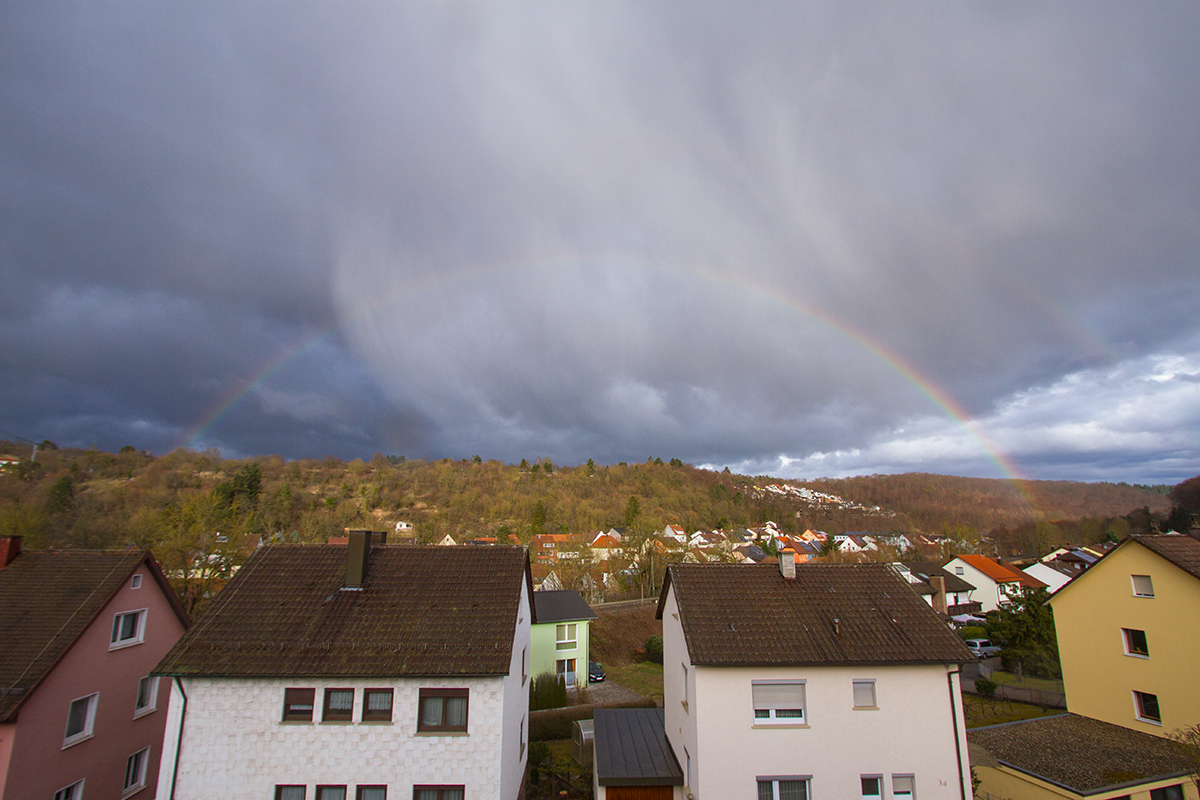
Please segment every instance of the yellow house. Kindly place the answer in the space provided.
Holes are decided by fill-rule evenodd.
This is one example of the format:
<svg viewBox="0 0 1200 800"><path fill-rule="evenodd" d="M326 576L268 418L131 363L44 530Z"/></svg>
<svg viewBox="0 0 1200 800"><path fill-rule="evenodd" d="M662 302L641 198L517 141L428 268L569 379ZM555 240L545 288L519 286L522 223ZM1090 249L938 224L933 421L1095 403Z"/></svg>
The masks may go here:
<svg viewBox="0 0 1200 800"><path fill-rule="evenodd" d="M1162 737L1184 727L1200 724L1200 695L1195 678L1196 665L1200 663L1200 540L1177 534L1156 536L1132 536L1057 592L1052 599L1068 708L1075 713Z"/></svg>

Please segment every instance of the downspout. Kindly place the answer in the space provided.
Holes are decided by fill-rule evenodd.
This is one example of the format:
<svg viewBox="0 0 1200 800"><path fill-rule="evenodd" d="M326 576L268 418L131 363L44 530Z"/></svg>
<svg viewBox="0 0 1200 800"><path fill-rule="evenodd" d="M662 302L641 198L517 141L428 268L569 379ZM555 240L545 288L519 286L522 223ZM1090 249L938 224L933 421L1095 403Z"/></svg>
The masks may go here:
<svg viewBox="0 0 1200 800"><path fill-rule="evenodd" d="M175 683L183 699L178 729L176 748L172 772L172 782L170 794L170 800L174 800L177 781L178 769L184 724L186 718L186 714L188 699L179 676L174 676Z"/></svg>
<svg viewBox="0 0 1200 800"><path fill-rule="evenodd" d="M956 752L956 761L958 769L959 779L958 783L962 800L967 800L962 762L962 755L960 738L958 734L958 724L954 688L953 676L959 675L961 681L961 670L951 670L947 672L948 689L952 714Z"/></svg>

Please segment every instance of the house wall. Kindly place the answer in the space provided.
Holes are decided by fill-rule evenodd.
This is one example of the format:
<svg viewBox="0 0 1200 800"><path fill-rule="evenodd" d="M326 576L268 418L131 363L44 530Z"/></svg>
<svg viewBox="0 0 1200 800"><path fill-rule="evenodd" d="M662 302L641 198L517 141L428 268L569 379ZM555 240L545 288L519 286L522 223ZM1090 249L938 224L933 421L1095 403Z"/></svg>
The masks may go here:
<svg viewBox="0 0 1200 800"><path fill-rule="evenodd" d="M523 784L529 742L529 685L532 675L528 670L528 660L531 647L532 600L525 581L521 580L521 599L518 610L518 622L515 630L509 672L502 680L502 739L499 795L493 795L505 800L516 800Z"/></svg>
<svg viewBox="0 0 1200 800"><path fill-rule="evenodd" d="M467 797L512 800L517 796L504 761L513 759L516 746L505 738L505 726L516 710L504 704L505 678L315 679L310 678L258 679L182 678L187 703L174 797L178 800L198 800L216 797L273 797L276 784L305 784L310 798L319 784L347 785L350 798L358 784L387 784L389 797L412 798L414 784L464 785ZM417 732L419 688L469 688L468 733L430 734ZM320 723L320 707L324 688L355 688L354 720L361 719L364 688L394 688L392 722ZM286 687L316 688L314 722L281 722ZM172 797L170 762L158 782L158 798ZM171 692L172 723L176 725L183 700L177 690ZM168 741L176 735L178 729L168 729Z"/></svg>
<svg viewBox="0 0 1200 800"><path fill-rule="evenodd" d="M970 796L969 767L958 676L953 665L850 667L708 667L689 664L672 590L664 608L664 700L666 730L681 766L687 771L685 750L691 758L690 789L697 800L754 796L756 776L810 775L813 797L858 797L862 775L883 775L890 790L891 775L914 775L918 797L956 799ZM806 725L792 726L756 724L753 714L752 680L806 680ZM875 679L878 707L854 710L852 680ZM688 707L683 707L683 665L688 666Z"/></svg>
<svg viewBox="0 0 1200 800"><path fill-rule="evenodd" d="M156 710L133 719L139 679L147 675L185 630L148 568L143 564L130 574L143 576L140 588L132 590L129 578L18 712L2 793L4 800L15 798L50 798L60 789L85 777L87 796L121 798L127 758L146 747L150 748L146 777L147 789L136 797L151 797L157 780L165 720L165 692L159 695ZM64 749L63 742L71 701L98 692L92 736ZM114 614L147 608L143 643L109 651Z"/></svg>
<svg viewBox="0 0 1200 800"><path fill-rule="evenodd" d="M971 594L971 600L981 603L981 612L984 613L998 609L1002 598L1007 604L1007 597L1003 595L997 583L987 575L961 559L955 558L942 567L946 570L957 576L956 567L962 567L964 571L960 577L967 582L976 587L976 591Z"/></svg>
<svg viewBox="0 0 1200 800"><path fill-rule="evenodd" d="M1023 569L1022 571L1046 584L1049 592L1053 593L1070 581L1070 577L1047 565L1042 563L1036 563Z"/></svg>
<svg viewBox="0 0 1200 800"><path fill-rule="evenodd" d="M2 796L6 781L7 772L10 761L13 741L16 733L16 724L0 724L0 796Z"/></svg>
<svg viewBox="0 0 1200 800"><path fill-rule="evenodd" d="M986 798L989 794L995 798L1020 798L1024 800L1109 800L1127 797L1131 800L1150 800L1150 791L1157 788L1182 784L1185 800L1197 800L1197 789L1193 780L1181 778L1148 782L1139 786L1114 789L1084 796L1038 779L1007 767L975 766L976 775L980 780L979 797Z"/></svg>
<svg viewBox="0 0 1200 800"><path fill-rule="evenodd" d="M590 620L567 620L561 622L536 624L532 628L530 645L531 651L530 672L535 676L548 671L555 672L557 659L576 658L577 679L580 684L587 684L587 667L590 651ZM556 625L574 621L577 625L577 646L569 650L556 650Z"/></svg>
<svg viewBox="0 0 1200 800"><path fill-rule="evenodd" d="M1200 659L1200 627L1193 622L1200 618L1200 581L1130 539L1052 598L1068 708L1075 713L1160 736L1200 721L1200 692L1196 692L1194 670ZM1137 720L1132 696L1134 690L1158 695L1162 725ZM1126 655L1122 628L1146 631L1149 658ZM1134 597L1131 575L1151 575L1155 596L1151 598Z"/></svg>

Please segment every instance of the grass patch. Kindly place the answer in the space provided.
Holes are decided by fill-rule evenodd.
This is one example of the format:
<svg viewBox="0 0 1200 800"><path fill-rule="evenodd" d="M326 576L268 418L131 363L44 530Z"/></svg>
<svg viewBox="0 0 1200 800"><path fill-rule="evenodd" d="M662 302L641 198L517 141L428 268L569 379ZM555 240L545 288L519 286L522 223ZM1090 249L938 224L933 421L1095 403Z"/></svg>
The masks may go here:
<svg viewBox="0 0 1200 800"><path fill-rule="evenodd" d="M598 618L591 623L590 634L591 657L604 664L607 672L610 665L625 665L639 661L638 651L643 649L649 636L662 635L662 621L655 619L656 605L648 605L608 610L601 606L597 607Z"/></svg>
<svg viewBox="0 0 1200 800"><path fill-rule="evenodd" d="M1014 701L1000 700L987 700L965 692L962 696L967 729L971 729L1020 720L1059 715L1066 712L1062 709L1045 709L1039 706Z"/></svg>
<svg viewBox="0 0 1200 800"><path fill-rule="evenodd" d="M991 680L998 684L1046 692L1051 692L1060 694L1064 693L1063 683L1061 679L1052 679L1029 676L1021 677L1008 672L997 670L991 674Z"/></svg>
<svg viewBox="0 0 1200 800"><path fill-rule="evenodd" d="M646 662L616 665L604 665L608 680L612 681L641 695L655 700L661 704L664 698L663 681L663 669L662 665Z"/></svg>

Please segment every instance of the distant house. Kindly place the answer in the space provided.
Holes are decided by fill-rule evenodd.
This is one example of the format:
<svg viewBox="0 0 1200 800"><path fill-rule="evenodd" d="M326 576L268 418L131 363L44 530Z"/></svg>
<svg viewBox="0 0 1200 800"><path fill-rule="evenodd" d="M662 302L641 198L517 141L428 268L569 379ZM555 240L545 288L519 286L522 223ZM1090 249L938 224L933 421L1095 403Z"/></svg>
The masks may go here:
<svg viewBox="0 0 1200 800"><path fill-rule="evenodd" d="M598 617L578 592L570 590L548 591L533 592L537 623L532 626L530 646L530 671L534 676L547 672L563 675L568 686L587 683L587 672L590 650L590 622Z"/></svg>
<svg viewBox="0 0 1200 800"><path fill-rule="evenodd" d="M892 565L906 579L915 591L920 595L937 611L951 617L974 614L981 611L982 605L971 597L976 588L961 578L941 568L936 562L908 561Z"/></svg>
<svg viewBox="0 0 1200 800"><path fill-rule="evenodd" d="M170 680L168 722L158 798L250 797L283 800L356 800L518 798L526 761L530 630L533 606L527 554L520 547L420 547L367 544L366 535L353 533L348 546L269 545L257 551L216 600L206 615L162 660L154 671Z"/></svg>
<svg viewBox="0 0 1200 800"><path fill-rule="evenodd" d="M886 564L795 564L785 553L778 565L670 565L656 613L664 622L664 734L684 779L676 797L717 798L823 798L874 797L960 800L971 792L958 666L973 659L962 643ZM621 725L610 725L617 738L609 747L623 753ZM609 770L609 787L618 785L624 776ZM669 774L654 778L671 786Z"/></svg>
<svg viewBox="0 0 1200 800"><path fill-rule="evenodd" d="M1025 573L998 560L975 554L959 554L944 564L943 568L976 588L973 599L981 604L981 610L985 613L1008 604L1026 588L1046 588L1045 583Z"/></svg>
<svg viewBox="0 0 1200 800"><path fill-rule="evenodd" d="M151 670L185 631L189 621L151 553L135 548L119 551L20 551L21 537L0 537L0 797L62 799L152 797L159 775L167 713L165 696Z"/></svg>
<svg viewBox="0 0 1200 800"><path fill-rule="evenodd" d="M685 544L689 541L686 532L682 526L673 524L668 524L660 534L663 539L670 539L681 544Z"/></svg>
<svg viewBox="0 0 1200 800"><path fill-rule="evenodd" d="M1054 593L1080 573L1080 572L1068 566L1062 561L1054 560L1047 562L1037 562L1021 569L1024 573L1044 583L1050 593Z"/></svg>

